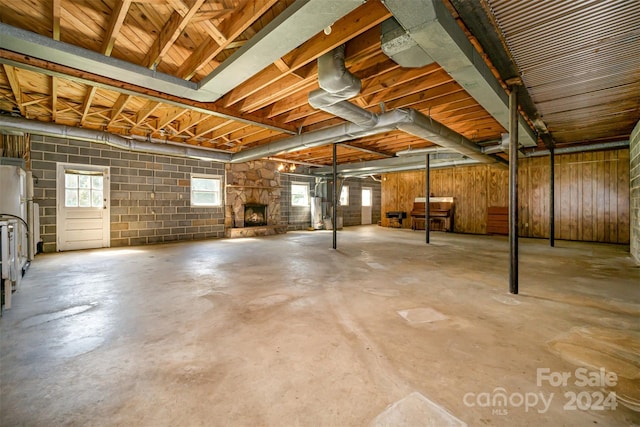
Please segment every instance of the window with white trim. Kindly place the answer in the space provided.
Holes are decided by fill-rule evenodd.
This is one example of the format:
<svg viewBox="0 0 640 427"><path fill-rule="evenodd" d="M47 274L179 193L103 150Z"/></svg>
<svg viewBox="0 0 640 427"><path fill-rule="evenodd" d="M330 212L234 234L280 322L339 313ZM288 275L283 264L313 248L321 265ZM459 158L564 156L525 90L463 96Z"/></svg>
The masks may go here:
<svg viewBox="0 0 640 427"><path fill-rule="evenodd" d="M291 206L309 207L309 184L307 183L293 182L291 185Z"/></svg>
<svg viewBox="0 0 640 427"><path fill-rule="evenodd" d="M191 174L191 206L200 207L217 207L222 206L222 177L218 175Z"/></svg>
<svg viewBox="0 0 640 427"><path fill-rule="evenodd" d="M343 206L348 206L349 204L349 186L343 184L342 189L340 195L340 205Z"/></svg>

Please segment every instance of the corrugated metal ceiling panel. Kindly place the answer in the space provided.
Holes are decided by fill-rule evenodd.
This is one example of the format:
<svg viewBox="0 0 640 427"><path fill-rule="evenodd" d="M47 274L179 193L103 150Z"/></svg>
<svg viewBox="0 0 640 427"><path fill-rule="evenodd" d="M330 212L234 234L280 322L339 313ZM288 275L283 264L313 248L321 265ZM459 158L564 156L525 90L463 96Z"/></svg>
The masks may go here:
<svg viewBox="0 0 640 427"><path fill-rule="evenodd" d="M487 0L530 94L532 99L552 133L556 131L562 134L561 142L577 142L606 137L603 133L609 130L611 135L630 134L631 128L629 124L640 119L640 1L616 0L557 0L537 1ZM590 133L589 128L579 126L587 111L597 110L602 117L601 121L592 120L594 134ZM612 116L619 117L617 121L610 120Z"/></svg>

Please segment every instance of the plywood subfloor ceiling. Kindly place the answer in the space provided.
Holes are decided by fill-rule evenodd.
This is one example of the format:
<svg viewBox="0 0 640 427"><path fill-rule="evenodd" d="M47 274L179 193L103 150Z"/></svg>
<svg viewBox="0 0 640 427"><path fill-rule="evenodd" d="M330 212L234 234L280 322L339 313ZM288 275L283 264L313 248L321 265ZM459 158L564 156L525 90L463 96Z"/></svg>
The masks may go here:
<svg viewBox="0 0 640 427"><path fill-rule="evenodd" d="M497 140L506 130L436 63L419 68L402 68L381 51L380 24L393 15L379 0L368 0L334 22L328 35L320 31L228 91L213 102L194 101L120 81L117 75L107 77L0 48L0 110L35 120L104 131L126 136L134 135L228 151L233 153L339 123L343 120L311 107L307 100L308 92L318 88L316 58L342 44L346 44L346 66L362 80L362 92L350 101L373 112L409 107L420 111L477 143ZM272 29L295 0L0 0L0 19L2 23L183 80L198 83L234 58L234 54L264 29ZM397 131L352 140L338 149L338 163L345 163L386 158L401 150L431 146L431 142ZM616 138L628 137L634 120L638 120L638 71L637 67L626 75L629 86L615 94L608 94L606 102L612 105L619 101L625 108L609 118L606 132ZM585 113L579 112L572 116L541 100L546 120L553 123L562 121L562 143L588 142L588 125L601 130L602 122L582 120ZM329 165L332 159L331 146L321 146L280 154L283 159L319 165ZM597 98L585 82L578 91L595 103ZM447 3L463 29L468 29L463 18ZM479 50L484 50L470 31L466 33ZM572 39L556 42L570 49ZM573 134L564 129L578 127L581 132ZM599 140L607 140L606 135L593 131ZM491 66L491 58L483 53L484 57ZM530 37L538 30L533 26ZM502 19L504 27L510 21Z"/></svg>

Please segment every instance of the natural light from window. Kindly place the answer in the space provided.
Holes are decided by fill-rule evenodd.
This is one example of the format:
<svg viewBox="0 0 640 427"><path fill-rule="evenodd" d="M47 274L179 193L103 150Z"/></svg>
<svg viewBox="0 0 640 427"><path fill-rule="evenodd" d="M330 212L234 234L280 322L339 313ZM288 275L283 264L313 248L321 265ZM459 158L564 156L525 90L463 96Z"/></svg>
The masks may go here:
<svg viewBox="0 0 640 427"><path fill-rule="evenodd" d="M291 183L291 205L294 206L306 207L309 206L309 184L305 183Z"/></svg>
<svg viewBox="0 0 640 427"><path fill-rule="evenodd" d="M199 206L203 207L210 206L222 206L222 199L221 195L222 191L222 180L220 176L214 175L191 174L191 206Z"/></svg>
<svg viewBox="0 0 640 427"><path fill-rule="evenodd" d="M85 174L81 172L75 173L65 172L65 207L86 207L103 208L103 174L96 175L89 173Z"/></svg>
<svg viewBox="0 0 640 427"><path fill-rule="evenodd" d="M348 206L349 204L349 187L345 185L343 185L340 195L340 205L343 206Z"/></svg>

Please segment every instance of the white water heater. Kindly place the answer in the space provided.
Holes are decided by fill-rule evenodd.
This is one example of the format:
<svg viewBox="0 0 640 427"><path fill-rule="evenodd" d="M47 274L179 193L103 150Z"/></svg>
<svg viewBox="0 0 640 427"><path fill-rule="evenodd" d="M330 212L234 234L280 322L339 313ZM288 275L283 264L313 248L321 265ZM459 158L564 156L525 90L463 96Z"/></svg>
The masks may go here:
<svg viewBox="0 0 640 427"><path fill-rule="evenodd" d="M26 221L26 172L22 167L13 165L0 164L0 215L10 215L18 217Z"/></svg>
<svg viewBox="0 0 640 427"><path fill-rule="evenodd" d="M29 259L28 248L27 195L27 176L22 159L0 158L0 246L2 278L2 306L9 309L11 305L11 294L19 285L21 276L25 270Z"/></svg>

